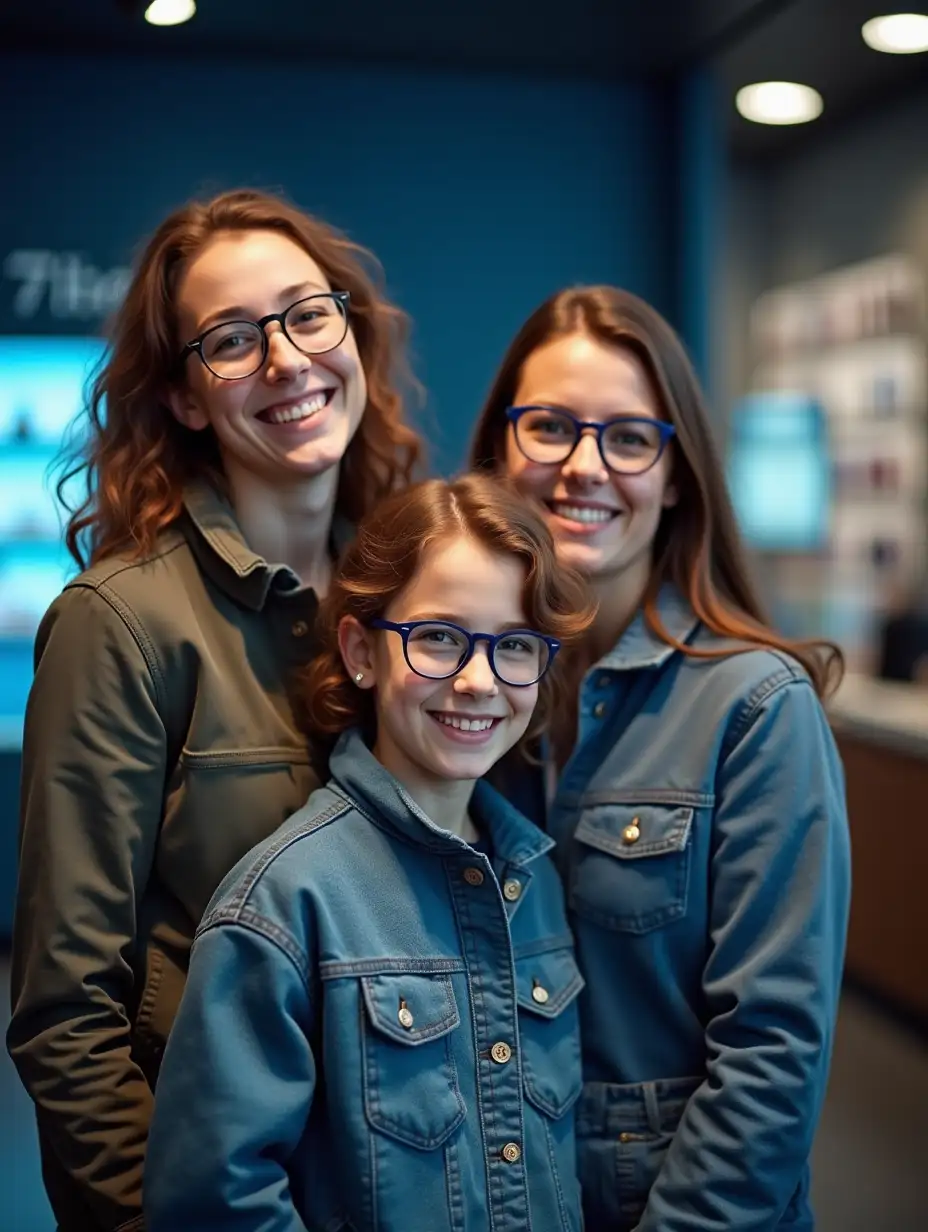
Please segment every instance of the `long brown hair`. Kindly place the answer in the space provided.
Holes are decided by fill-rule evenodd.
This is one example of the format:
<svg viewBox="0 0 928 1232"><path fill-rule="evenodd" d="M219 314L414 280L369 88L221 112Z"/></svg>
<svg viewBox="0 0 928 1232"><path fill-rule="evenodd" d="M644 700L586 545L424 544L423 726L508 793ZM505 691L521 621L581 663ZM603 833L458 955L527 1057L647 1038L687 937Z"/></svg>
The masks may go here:
<svg viewBox="0 0 928 1232"><path fill-rule="evenodd" d="M121 551L140 557L152 553L158 534L180 516L184 485L201 475L223 489L222 467L213 431L194 432L182 426L165 406L164 392L176 375L179 348L176 295L183 269L218 231L272 230L284 234L313 257L335 289L350 292L350 320L367 380L368 398L362 421L342 461L336 508L351 520L359 518L383 495L408 482L420 454L419 436L403 421L403 390L414 385L405 358L407 317L383 296L381 269L371 254L329 225L277 197L253 190L237 190L182 206L161 223L141 253L123 303L112 324L108 350L92 385L85 413L87 431L63 452L57 493L70 512L66 535L67 548L80 566ZM67 506L67 491L74 477L84 477L84 496L76 510Z"/></svg>
<svg viewBox="0 0 928 1232"><path fill-rule="evenodd" d="M302 674L300 691L304 699L304 722L310 736L324 742L355 725L372 734L374 725L374 702L370 690L360 690L349 678L338 648L338 626L344 615L354 616L363 626L380 617L415 575L426 549L443 539L466 535L496 554L518 558L525 565L524 606L527 623L536 631L558 638L566 648L579 639L592 622L595 606L582 577L558 564L554 542L539 510L504 480L473 474L449 482L433 478L386 499L361 521L353 544L341 560L338 573L319 612L318 627L323 649ZM545 729L562 694L563 683L557 658L539 685L538 703L523 745Z"/></svg>
<svg viewBox="0 0 928 1232"><path fill-rule="evenodd" d="M523 366L533 352L556 337L582 332L603 343L631 350L645 366L665 417L675 428L674 477L678 502L664 511L653 547L653 565L644 598L644 617L655 636L684 653L699 657L721 657L732 652L731 648L699 649L681 643L663 626L658 611L658 594L668 580L686 597L696 617L715 635L741 643L741 650L760 646L783 650L804 665L820 697L837 687L844 665L840 649L831 642L786 639L770 629L751 580L699 383L682 344L670 326L653 308L631 293L607 286L569 288L552 296L529 317L507 351L479 419L470 460L475 469L498 473L504 466L507 425L505 410L514 402Z"/></svg>

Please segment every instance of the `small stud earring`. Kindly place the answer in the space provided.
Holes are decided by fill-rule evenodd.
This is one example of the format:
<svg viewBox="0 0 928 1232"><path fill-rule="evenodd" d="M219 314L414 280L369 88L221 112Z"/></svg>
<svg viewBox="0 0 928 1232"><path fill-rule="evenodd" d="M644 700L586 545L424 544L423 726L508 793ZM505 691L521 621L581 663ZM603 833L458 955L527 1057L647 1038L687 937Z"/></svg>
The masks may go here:
<svg viewBox="0 0 928 1232"><path fill-rule="evenodd" d="M359 684L363 679L363 672L359 672L354 676L355 683Z"/></svg>

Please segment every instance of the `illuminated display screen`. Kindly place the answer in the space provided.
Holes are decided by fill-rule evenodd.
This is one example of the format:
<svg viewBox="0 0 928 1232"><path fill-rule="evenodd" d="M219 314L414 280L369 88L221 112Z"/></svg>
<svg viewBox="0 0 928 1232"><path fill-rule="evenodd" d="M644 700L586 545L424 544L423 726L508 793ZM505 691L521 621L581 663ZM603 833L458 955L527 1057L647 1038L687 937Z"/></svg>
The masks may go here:
<svg viewBox="0 0 928 1232"><path fill-rule="evenodd" d="M62 513L54 495L54 475L49 473L71 423L82 405L86 379L99 359L104 345L101 339L73 337L0 337L0 740L10 741L21 728L23 710L32 674L32 645L38 621L76 567L62 544Z"/></svg>
<svg viewBox="0 0 928 1232"><path fill-rule="evenodd" d="M815 551L827 546L831 497L831 466L825 412L819 403L805 394L771 393L750 395L737 403L732 417L728 461L728 482L740 528L748 544L757 550L783 552Z"/></svg>

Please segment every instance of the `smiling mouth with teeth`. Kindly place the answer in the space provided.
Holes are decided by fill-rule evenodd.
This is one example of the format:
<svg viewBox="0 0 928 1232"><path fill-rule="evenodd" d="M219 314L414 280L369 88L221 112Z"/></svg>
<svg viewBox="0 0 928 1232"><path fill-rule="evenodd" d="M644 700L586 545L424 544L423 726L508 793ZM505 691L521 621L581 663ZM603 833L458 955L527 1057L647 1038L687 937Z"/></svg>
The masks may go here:
<svg viewBox="0 0 928 1232"><path fill-rule="evenodd" d="M301 421L311 418L324 408L330 401L334 391L329 388L315 393L298 403L294 403L284 407L274 408L262 411L258 414L258 418L275 425L279 425Z"/></svg>
<svg viewBox="0 0 928 1232"><path fill-rule="evenodd" d="M469 719L465 717L434 712L429 712L434 719L443 725L464 731L485 731L497 724L501 720L497 718L481 718Z"/></svg>
<svg viewBox="0 0 928 1232"><path fill-rule="evenodd" d="M604 524L618 516L619 511L602 508L572 505L566 502L550 501L549 507L555 515L564 519L586 524Z"/></svg>

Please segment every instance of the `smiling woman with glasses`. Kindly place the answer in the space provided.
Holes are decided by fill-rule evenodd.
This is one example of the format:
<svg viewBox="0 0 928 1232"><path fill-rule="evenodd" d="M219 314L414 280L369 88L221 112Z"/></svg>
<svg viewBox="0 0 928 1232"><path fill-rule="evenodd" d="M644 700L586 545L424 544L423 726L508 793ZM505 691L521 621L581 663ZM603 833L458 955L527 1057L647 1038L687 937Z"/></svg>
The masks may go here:
<svg viewBox="0 0 928 1232"><path fill-rule="evenodd" d="M19 887L13 938L11 1054L37 1107L44 1177L60 1232L141 1227L143 1163L157 1073L184 983L194 930L216 886L240 857L306 799L322 761L300 726L293 676L314 655L316 611L358 517L410 479L420 442L405 421L405 316L384 297L379 267L369 254L322 221L277 198L243 189L182 207L160 225L145 247L114 325L106 362L98 374L68 478L84 477L86 497L68 522L67 543L82 569L43 619L36 645L37 668L25 723Z"/></svg>
<svg viewBox="0 0 928 1232"><path fill-rule="evenodd" d="M810 1230L809 1154L826 1084L839 994L849 898L849 842L841 765L820 701L840 679L841 651L827 643L792 641L767 625L747 567L699 385L679 338L654 309L624 290L604 286L567 289L549 298L524 324L504 357L478 424L471 458L476 468L507 476L543 507L562 563L580 569L600 600L596 619L567 662L568 695L533 766L524 761L493 771L499 784L556 838L586 989L581 1005L586 1082L578 1113L578 1147L587 1232L718 1232L724 1229ZM782 500L790 501L790 475L783 475Z"/></svg>

